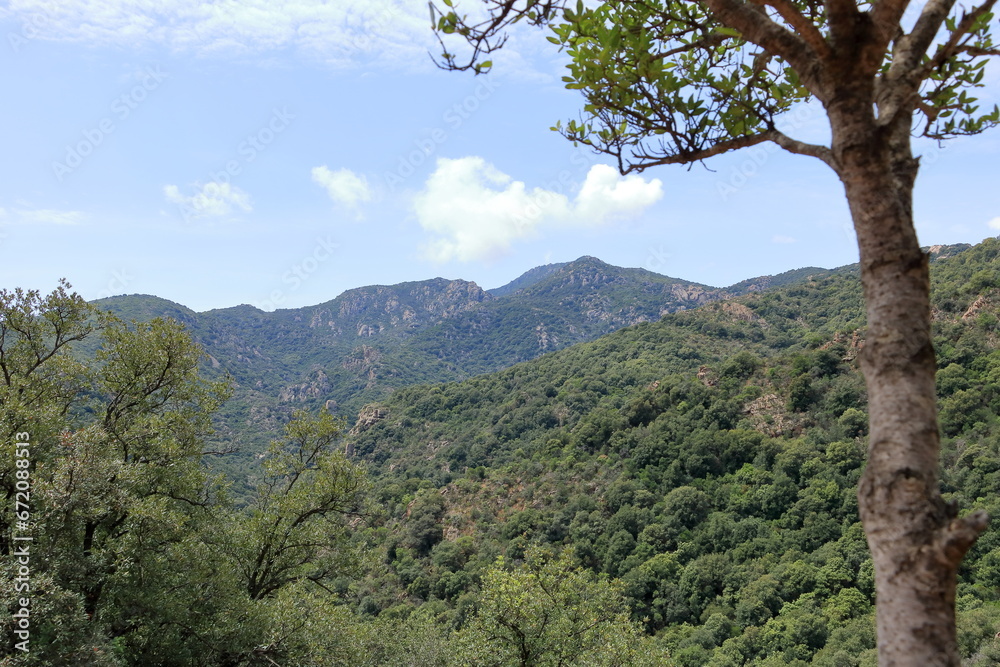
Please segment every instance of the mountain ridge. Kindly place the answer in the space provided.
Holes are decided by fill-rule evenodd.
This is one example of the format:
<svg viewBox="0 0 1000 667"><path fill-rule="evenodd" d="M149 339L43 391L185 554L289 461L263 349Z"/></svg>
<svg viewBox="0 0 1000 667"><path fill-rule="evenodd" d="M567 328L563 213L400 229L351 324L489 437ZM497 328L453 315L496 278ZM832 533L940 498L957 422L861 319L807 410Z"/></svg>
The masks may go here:
<svg viewBox="0 0 1000 667"><path fill-rule="evenodd" d="M252 440L247 449L259 449L295 409L325 406L352 422L362 407L408 385L455 381L494 371L622 329L742 294L850 269L829 270L808 268L745 280L730 288L716 288L639 269L617 267L588 255L574 261L533 268L498 290L485 290L473 281L442 278L354 288L318 305L267 312L246 304L196 313L183 305L152 295L113 296L93 303L126 319L144 320L166 315L183 323L208 355L202 367L208 377L231 377L235 394L220 414L220 432L224 435L246 422L252 427L241 431Z"/></svg>

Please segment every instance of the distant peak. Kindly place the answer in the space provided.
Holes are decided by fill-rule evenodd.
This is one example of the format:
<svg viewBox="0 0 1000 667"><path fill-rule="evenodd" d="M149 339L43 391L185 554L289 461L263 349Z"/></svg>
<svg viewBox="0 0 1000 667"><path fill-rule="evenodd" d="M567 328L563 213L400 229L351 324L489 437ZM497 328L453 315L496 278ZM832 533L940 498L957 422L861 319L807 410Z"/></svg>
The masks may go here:
<svg viewBox="0 0 1000 667"><path fill-rule="evenodd" d="M583 264L594 264L602 266L608 266L608 264L596 257L588 255L585 255L570 263L570 265Z"/></svg>
<svg viewBox="0 0 1000 667"><path fill-rule="evenodd" d="M194 314L194 311L182 304L155 295L143 294L122 294L96 299L89 302L103 308L114 308L124 305L134 305L141 304L143 307L153 309L157 308L174 309L189 314Z"/></svg>

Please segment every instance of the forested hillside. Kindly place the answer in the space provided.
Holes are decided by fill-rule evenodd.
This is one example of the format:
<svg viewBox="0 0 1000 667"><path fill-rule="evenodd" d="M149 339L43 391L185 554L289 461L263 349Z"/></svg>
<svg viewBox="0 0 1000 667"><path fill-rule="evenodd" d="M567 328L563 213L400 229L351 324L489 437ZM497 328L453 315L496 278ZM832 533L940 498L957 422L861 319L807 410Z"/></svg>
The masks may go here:
<svg viewBox="0 0 1000 667"><path fill-rule="evenodd" d="M646 321L496 372L453 383L402 386L345 423L320 408L296 413L236 484L198 462L227 459L230 440L210 433L212 416L230 395L226 382L210 381L186 330L201 326L188 310L175 309L176 318L130 323L100 312L61 288L48 296L18 290L0 292L0 417L5 443L0 483L11 498L20 485L31 486L26 521L9 505L0 510L5 651L2 664L19 665L609 665L874 665L873 577L854 492L866 451L865 388L855 362L866 341L860 287L853 269L777 277L775 286ZM974 247L932 248L944 492L964 510L1000 513L1000 240ZM1000 537L995 529L984 534L965 561L959 588L959 641L967 665L990 665L1000 660ZM18 596L17 536L30 535L28 588ZM544 293L552 278L579 285L580 279L553 272L523 289ZM165 304L147 300L131 315L146 320ZM245 307L229 314L248 327L258 316ZM31 652L17 652L18 632L29 632Z"/></svg>
<svg viewBox="0 0 1000 667"><path fill-rule="evenodd" d="M454 384L403 389L365 413L348 445L358 459L369 462L386 518L368 547L385 551L384 568L347 587L363 612L400 615L414 605L429 606L458 627L475 604L481 576L499 554L516 561L535 545L571 549L579 566L620 580L633 616L682 665L874 664L873 586L871 565L857 511L855 489L865 459L865 387L854 360L864 343L863 309L857 276L843 272L664 317L497 373ZM997 240L971 248L934 249L948 257L933 264L945 491L966 511L982 508L996 515L1000 472L998 304ZM973 664L994 664L1000 609L997 604L999 538L990 530L967 557L960 592L962 649Z"/></svg>

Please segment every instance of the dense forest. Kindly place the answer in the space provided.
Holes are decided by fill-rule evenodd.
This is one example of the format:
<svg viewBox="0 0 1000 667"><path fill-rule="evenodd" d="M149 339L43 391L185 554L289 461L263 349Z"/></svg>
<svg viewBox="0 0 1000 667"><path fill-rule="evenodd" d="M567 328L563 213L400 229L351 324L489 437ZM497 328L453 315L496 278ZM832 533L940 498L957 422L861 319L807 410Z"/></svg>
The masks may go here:
<svg viewBox="0 0 1000 667"><path fill-rule="evenodd" d="M0 481L11 500L3 509L4 665L818 665L842 667L875 664L873 573L854 494L866 455L866 394L855 359L865 340L861 287L851 267L836 272L800 272L777 284L640 323L499 371L451 383L400 386L361 408L349 423L310 402L235 480L204 463L238 456L212 428L232 391L227 380L211 373L182 323L169 318L132 323L85 303L63 286L52 293L0 292L0 423L3 429ZM1000 240L935 250L932 268L944 493L965 511L1000 513L1000 270ZM966 557L959 586L959 642L967 665L989 665L1000 661L1000 536L991 528ZM30 651L17 651L17 565L18 535L30 535ZM19 481L31 483L30 526L20 526L13 502ZM30 467L17 465L19 433L30 433Z"/></svg>

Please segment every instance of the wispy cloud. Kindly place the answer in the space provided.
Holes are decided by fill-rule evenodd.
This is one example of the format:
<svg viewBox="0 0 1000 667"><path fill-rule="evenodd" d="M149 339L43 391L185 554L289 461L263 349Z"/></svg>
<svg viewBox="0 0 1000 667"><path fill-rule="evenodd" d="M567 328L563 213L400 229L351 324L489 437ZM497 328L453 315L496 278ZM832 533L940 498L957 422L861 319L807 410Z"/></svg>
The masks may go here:
<svg viewBox="0 0 1000 667"><path fill-rule="evenodd" d="M356 209L361 203L371 201L372 193L366 178L362 175L356 174L349 169L343 168L332 172L327 166L323 165L312 169L311 173L313 181L323 187L333 202L349 208Z"/></svg>
<svg viewBox="0 0 1000 667"><path fill-rule="evenodd" d="M453 260L468 261L488 259L505 254L516 241L532 237L549 228L582 228L599 226L614 220L637 216L663 196L662 183L657 179L649 181L635 175L623 178L613 168L603 165L593 166L579 190L572 199L564 193L540 188L528 189L525 184L500 171L479 156L457 159L439 158L434 172L414 201L416 217L422 227L434 237L423 248L425 257L440 262Z"/></svg>
<svg viewBox="0 0 1000 667"><path fill-rule="evenodd" d="M31 23L33 36L49 40L132 47L147 44L163 45L178 51L243 55L289 49L305 53L331 64L348 64L360 59L391 60L399 64L418 56L425 62L427 50L434 45L426 3L415 0L339 0L332 2L317 0L249 0L233 1L166 0L138 3L133 0L105 0L98 2L70 2L54 3L49 0L20 0L0 9L0 18Z"/></svg>
<svg viewBox="0 0 1000 667"><path fill-rule="evenodd" d="M77 225L83 222L88 216L83 212L52 209L21 208L9 210L0 208L0 222L22 225Z"/></svg>
<svg viewBox="0 0 1000 667"><path fill-rule="evenodd" d="M996 230L1000 230L1000 217L996 217L991 219L987 224L990 228Z"/></svg>
<svg viewBox="0 0 1000 667"><path fill-rule="evenodd" d="M232 211L234 206L248 212L252 210L250 196L243 190L228 183L220 183L212 181L202 186L194 195L188 196L181 194L180 189L175 185L165 185L164 190L165 199L179 206L184 219L206 217L223 217L229 215Z"/></svg>
<svg viewBox="0 0 1000 667"><path fill-rule="evenodd" d="M796 242L795 238L783 235L775 235L771 238L773 243L782 244L791 244Z"/></svg>

